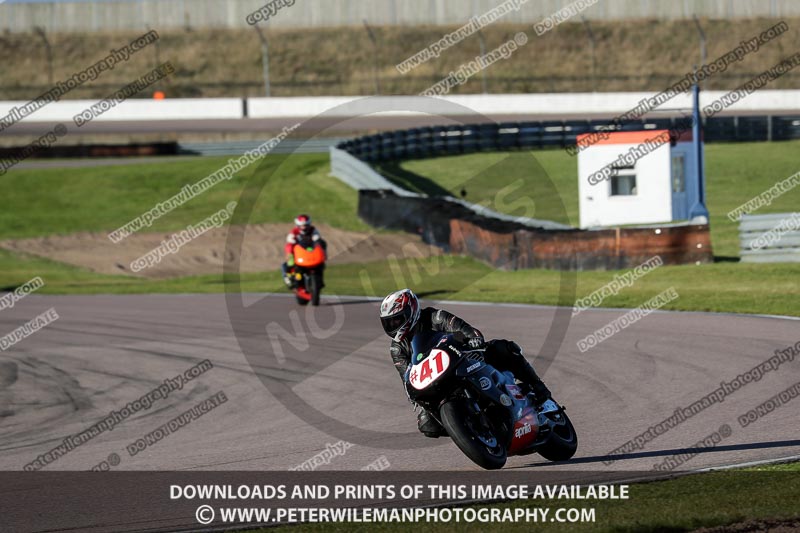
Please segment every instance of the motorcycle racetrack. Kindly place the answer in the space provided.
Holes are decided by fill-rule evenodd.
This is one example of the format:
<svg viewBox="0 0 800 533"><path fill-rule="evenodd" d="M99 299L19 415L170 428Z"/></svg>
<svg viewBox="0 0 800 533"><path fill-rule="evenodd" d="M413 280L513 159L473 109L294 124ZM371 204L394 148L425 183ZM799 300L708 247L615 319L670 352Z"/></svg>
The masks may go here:
<svg viewBox="0 0 800 533"><path fill-rule="evenodd" d="M388 340L379 329L376 300L324 295L320 308L300 308L290 295L246 295L247 311L229 316L224 295L28 296L0 315L1 328L8 331L53 307L59 318L0 354L0 432L3 451L0 470L20 470L69 436L81 433L108 416L206 359L213 363L176 389L119 419L112 430L104 431L52 461L27 469L88 470L115 452L120 460L113 470L288 470L329 449L327 464L314 465L316 470L359 470L379 458L393 470L473 470L477 469L448 439L428 440L417 433L415 417L388 355ZM589 309L572 318L560 348L552 362L533 359L558 401L565 405L579 435L579 449L573 461L551 464L537 455L510 458L505 469L597 471L646 471L688 448L697 453L679 467L680 471L782 458L800 454L796 431L800 416L795 406L781 406L743 428L738 417L797 382L797 361L793 357L758 380L745 383L670 430L635 448L616 452L611 464L606 454L720 387L798 342L798 320L789 318L656 311L581 354L576 342L623 314L623 310ZM529 357L539 351L556 315L556 307L422 301L424 305L440 305L480 326L487 338L512 338L522 345ZM227 401L132 456L127 447L163 424L222 391ZM723 439L700 451L694 446L717 431ZM242 346L260 353L244 356Z"/></svg>

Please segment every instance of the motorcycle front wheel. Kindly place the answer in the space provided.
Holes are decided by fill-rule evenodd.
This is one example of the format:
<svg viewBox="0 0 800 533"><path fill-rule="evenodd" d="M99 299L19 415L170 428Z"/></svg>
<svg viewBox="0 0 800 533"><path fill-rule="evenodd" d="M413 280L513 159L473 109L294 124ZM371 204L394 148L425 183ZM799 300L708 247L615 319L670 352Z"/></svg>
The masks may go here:
<svg viewBox="0 0 800 533"><path fill-rule="evenodd" d="M320 302L320 297L322 282L322 275L318 272L314 272L308 277L309 283L308 291L311 295L311 300L312 306L318 306Z"/></svg>
<svg viewBox="0 0 800 533"><path fill-rule="evenodd" d="M479 466L487 470L500 469L505 465L507 458L507 451L504 444L487 428L481 422L478 415L470 410L466 399L458 398L441 405L440 412L442 423L453 441L466 456Z"/></svg>

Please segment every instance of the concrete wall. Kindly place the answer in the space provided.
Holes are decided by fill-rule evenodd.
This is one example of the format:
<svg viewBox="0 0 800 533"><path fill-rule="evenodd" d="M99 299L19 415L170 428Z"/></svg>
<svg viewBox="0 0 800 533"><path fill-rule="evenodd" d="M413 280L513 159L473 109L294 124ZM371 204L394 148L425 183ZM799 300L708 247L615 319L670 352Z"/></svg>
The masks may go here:
<svg viewBox="0 0 800 533"><path fill-rule="evenodd" d="M48 31L86 31L128 29L143 29L148 26L159 30L184 27L247 28L246 16L266 4L267 0L121 0L90 2L33 2L0 4L0 30L29 31L35 26L42 26ZM478 16L500 4L500 0L294 0L294 6L280 8L265 24L278 28L341 26L361 26L363 19L374 25L464 24L471 16ZM800 16L800 3L795 0L608 0L583 0L591 6L581 13L589 20L652 19L686 19L695 14L701 17L719 18L792 17ZM529 0L503 18L506 22L535 24L568 5L575 0Z"/></svg>
<svg viewBox="0 0 800 533"><path fill-rule="evenodd" d="M121 102L93 120L104 121L147 121L193 119L241 119L244 115L242 100L237 98L188 98L184 99L159 100L149 99L132 99ZM96 104L97 100L62 100L64 101L49 103L23 119L19 122L44 122L48 123L71 122L74 116ZM2 101L0 105L0 118L9 114L13 108L23 106L28 102L20 101Z"/></svg>
<svg viewBox="0 0 800 533"><path fill-rule="evenodd" d="M651 97L652 93L544 93L540 94L450 96L442 98L485 116L534 115L559 119L566 115L593 114L619 114L634 108L642 98ZM132 121L169 119L234 119L243 117L244 109L243 100L235 98L207 98L203 99L169 99L158 101L147 99L131 99L121 103L96 120ZM247 118L309 118L361 97L297 97L293 98L247 98ZM800 90L760 90L728 107L721 115L740 112L770 114L777 112L784 114L794 114L800 110ZM24 122L55 122L71 120L72 116L96 102L89 100L64 100L48 104L23 119ZM392 97L373 97L387 100L386 109L398 109L377 114L397 116L421 114L403 110L403 104L391 105ZM689 95L679 95L664 106L673 109L689 109L691 104ZM23 101L0 101L0 119L9 113L12 108L24 105ZM724 92L709 91L701 94L701 107L720 97ZM328 116L351 115L353 110L343 110L338 114L329 111ZM675 110L672 115L679 116L679 112ZM658 116L671 116L659 112Z"/></svg>
<svg viewBox="0 0 800 533"><path fill-rule="evenodd" d="M561 229L535 229L515 223L479 215L444 198L430 197L400 197L388 191L360 190L359 195L358 214L361 219L375 227L401 230L420 235L425 243L437 246L450 253L472 256L497 268L507 270L542 268L561 270L603 270L631 268L656 255L660 256L665 264L692 264L713 262L713 257L708 225L670 225L634 228L618 228L595 230Z"/></svg>
<svg viewBox="0 0 800 533"><path fill-rule="evenodd" d="M596 230L540 230L517 229L512 231L488 228L474 221L451 219L450 224L450 253L469 255L504 270L514 270L530 268L542 268L560 270L607 270L632 268L657 255L668 265L711 263L713 258L708 225L691 225L636 228L619 228Z"/></svg>
<svg viewBox="0 0 800 533"><path fill-rule="evenodd" d="M485 115L521 115L525 114L544 115L597 115L607 113L622 113L636 107L641 100L652 97L655 93L641 92L605 92L601 93L557 93L462 95L445 96L444 99ZM253 118L313 116L323 111L362 97L258 97L248 99L248 115ZM769 90L761 89L729 106L722 114L737 112L762 112L800 110L800 90ZM691 110L691 94L679 94L661 107L675 111L665 114L659 112L660 116L681 115L676 109ZM705 91L700 94L701 109L723 96L726 91ZM393 97L375 97L390 101Z"/></svg>

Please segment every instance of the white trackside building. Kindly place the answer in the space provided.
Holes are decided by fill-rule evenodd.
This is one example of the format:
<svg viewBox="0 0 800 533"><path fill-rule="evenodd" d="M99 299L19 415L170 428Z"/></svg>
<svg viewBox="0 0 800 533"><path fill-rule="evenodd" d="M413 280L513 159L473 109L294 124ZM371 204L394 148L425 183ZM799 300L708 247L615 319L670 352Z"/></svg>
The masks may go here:
<svg viewBox="0 0 800 533"><path fill-rule="evenodd" d="M697 160L697 147L692 141L691 132L671 140L669 130L613 131L600 140L591 134L578 136L579 211L581 228L643 224L667 223L687 220L694 204L699 201L700 181Z"/></svg>

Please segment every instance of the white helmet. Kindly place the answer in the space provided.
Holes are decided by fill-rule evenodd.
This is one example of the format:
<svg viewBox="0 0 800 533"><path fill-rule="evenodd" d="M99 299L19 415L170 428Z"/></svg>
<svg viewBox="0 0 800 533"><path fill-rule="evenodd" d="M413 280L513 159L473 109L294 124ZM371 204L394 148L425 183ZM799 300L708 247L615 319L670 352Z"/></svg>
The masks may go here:
<svg viewBox="0 0 800 533"><path fill-rule="evenodd" d="M380 316L381 324L386 334L398 342L402 341L415 326L420 316L420 307L418 299L414 293L409 289L402 289L391 294L384 298L380 307Z"/></svg>

